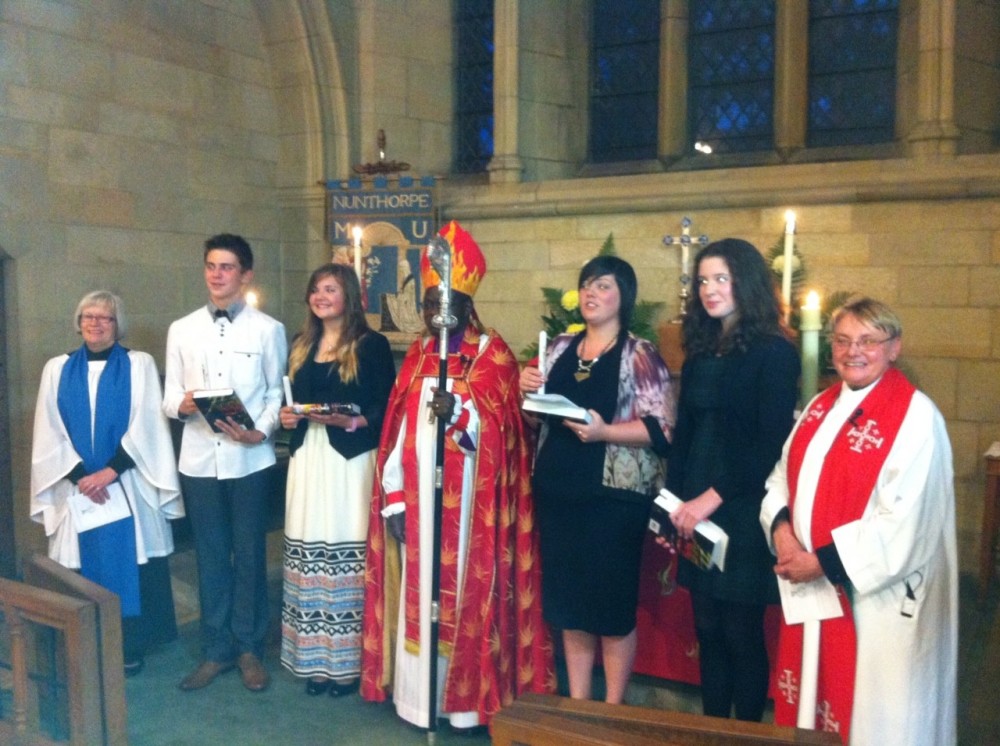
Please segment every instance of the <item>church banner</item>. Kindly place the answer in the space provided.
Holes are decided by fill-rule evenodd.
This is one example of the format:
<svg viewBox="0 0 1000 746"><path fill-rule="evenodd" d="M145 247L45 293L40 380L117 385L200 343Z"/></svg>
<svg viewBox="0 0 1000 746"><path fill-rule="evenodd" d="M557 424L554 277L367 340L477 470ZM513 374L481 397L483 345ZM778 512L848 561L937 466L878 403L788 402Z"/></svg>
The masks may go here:
<svg viewBox="0 0 1000 746"><path fill-rule="evenodd" d="M419 254L436 231L435 178L400 176L393 179L383 176L372 179L355 178L327 183L327 232L334 262L353 264L361 276L363 298L368 314L377 316L380 322L371 324L382 331L416 333L424 328L418 303L421 297L419 270Z"/></svg>

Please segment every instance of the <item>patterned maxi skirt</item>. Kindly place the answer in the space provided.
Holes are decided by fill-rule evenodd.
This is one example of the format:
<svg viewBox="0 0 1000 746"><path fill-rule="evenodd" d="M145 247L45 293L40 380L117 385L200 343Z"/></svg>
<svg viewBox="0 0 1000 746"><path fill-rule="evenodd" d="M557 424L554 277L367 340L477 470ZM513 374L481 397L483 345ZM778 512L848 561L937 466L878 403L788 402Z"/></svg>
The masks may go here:
<svg viewBox="0 0 1000 746"><path fill-rule="evenodd" d="M290 460L287 478L283 580L281 663L296 675L332 678L344 682L358 677L360 668L366 536L376 451L372 450L348 460L331 447L324 426L310 422L303 444Z"/></svg>

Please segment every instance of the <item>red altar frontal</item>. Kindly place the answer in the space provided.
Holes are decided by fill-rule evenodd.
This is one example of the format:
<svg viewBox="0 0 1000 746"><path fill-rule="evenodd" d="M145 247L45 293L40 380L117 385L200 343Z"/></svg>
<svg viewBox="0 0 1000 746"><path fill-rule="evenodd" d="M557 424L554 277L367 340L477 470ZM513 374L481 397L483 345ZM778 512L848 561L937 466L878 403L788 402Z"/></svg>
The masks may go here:
<svg viewBox="0 0 1000 746"><path fill-rule="evenodd" d="M638 649L633 669L635 673L696 685L700 683L698 659L698 646L695 633L689 593L676 582L676 557L655 543L653 535L648 533L644 547L640 581L637 626ZM765 622L768 651L773 667L780 621L780 606L771 606L767 611ZM773 698L775 677L772 669L771 692Z"/></svg>

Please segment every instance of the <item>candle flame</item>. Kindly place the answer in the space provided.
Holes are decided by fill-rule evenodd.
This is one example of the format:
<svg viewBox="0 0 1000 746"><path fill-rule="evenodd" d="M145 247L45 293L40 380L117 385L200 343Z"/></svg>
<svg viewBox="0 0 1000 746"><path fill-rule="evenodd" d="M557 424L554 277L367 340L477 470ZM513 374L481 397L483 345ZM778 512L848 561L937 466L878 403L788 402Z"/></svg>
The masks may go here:
<svg viewBox="0 0 1000 746"><path fill-rule="evenodd" d="M245 299L248 305L255 308L259 307L259 296L256 290L248 290L245 295Z"/></svg>
<svg viewBox="0 0 1000 746"><path fill-rule="evenodd" d="M813 309L820 309L820 302L818 293L814 290L808 292L806 298L806 302L803 308L812 310Z"/></svg>
<svg viewBox="0 0 1000 746"><path fill-rule="evenodd" d="M355 225L352 229L352 233L354 240L355 246L359 246L361 242L361 239L363 231L362 227L359 225Z"/></svg>
<svg viewBox="0 0 1000 746"><path fill-rule="evenodd" d="M787 210L785 213L786 233L795 233L796 220L796 216L795 212L791 210Z"/></svg>

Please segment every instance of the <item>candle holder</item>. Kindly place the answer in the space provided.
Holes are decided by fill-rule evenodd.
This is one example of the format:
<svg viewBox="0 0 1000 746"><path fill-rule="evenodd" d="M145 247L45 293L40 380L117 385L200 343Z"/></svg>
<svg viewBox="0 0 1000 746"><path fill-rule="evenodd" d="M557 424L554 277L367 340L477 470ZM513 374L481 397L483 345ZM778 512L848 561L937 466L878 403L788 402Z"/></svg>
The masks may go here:
<svg viewBox="0 0 1000 746"><path fill-rule="evenodd" d="M686 314L686 307L691 295L689 288L692 280L690 273L690 249L692 245L703 246L709 244L709 237L703 234L694 239L690 234L690 230L692 223L690 217L684 216L681 222L681 235L676 237L670 235L664 236L663 243L667 246L679 245L681 249L681 273L679 277L680 289L678 295L680 305L678 314L669 323L681 324Z"/></svg>

